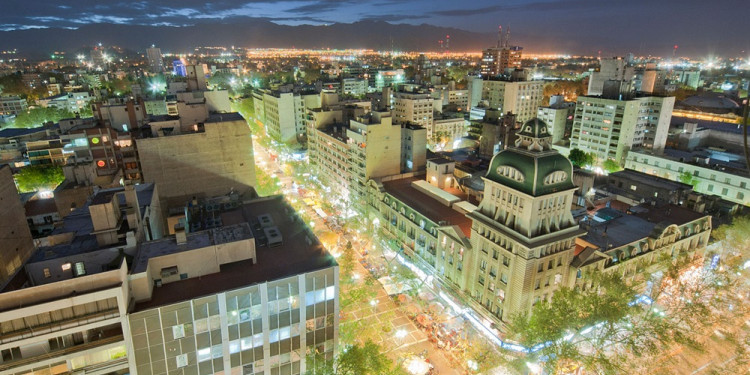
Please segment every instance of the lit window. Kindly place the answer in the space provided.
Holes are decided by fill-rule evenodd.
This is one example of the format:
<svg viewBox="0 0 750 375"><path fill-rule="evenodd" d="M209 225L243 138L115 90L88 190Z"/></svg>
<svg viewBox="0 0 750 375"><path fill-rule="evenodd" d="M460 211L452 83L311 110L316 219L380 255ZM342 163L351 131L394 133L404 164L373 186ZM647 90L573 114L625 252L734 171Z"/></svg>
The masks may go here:
<svg viewBox="0 0 750 375"><path fill-rule="evenodd" d="M84 262L76 262L75 265L74 272L75 276L82 276L86 274Z"/></svg>
<svg viewBox="0 0 750 375"><path fill-rule="evenodd" d="M61 265L63 266L61 267L63 271L66 271L71 269L71 265L70 263L66 263Z"/></svg>

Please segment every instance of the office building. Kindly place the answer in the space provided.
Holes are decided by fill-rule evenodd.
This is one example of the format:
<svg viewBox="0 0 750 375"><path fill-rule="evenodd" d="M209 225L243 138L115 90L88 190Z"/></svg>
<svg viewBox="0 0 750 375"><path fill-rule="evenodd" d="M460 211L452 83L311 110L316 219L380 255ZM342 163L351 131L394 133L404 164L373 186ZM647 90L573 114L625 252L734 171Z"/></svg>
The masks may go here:
<svg viewBox="0 0 750 375"><path fill-rule="evenodd" d="M306 103L306 96L316 96L319 102L321 96L317 95L302 95L292 92L288 92L265 90L257 90L253 93L256 117L263 122L267 134L273 139L279 142L288 143L296 143L305 135L306 131L305 123ZM319 103L315 103L318 105L313 104L310 108L320 107ZM262 110L258 111L258 107L262 107Z"/></svg>
<svg viewBox="0 0 750 375"><path fill-rule="evenodd" d="M600 162L611 159L623 166L627 153L632 149L651 149L658 153L664 149L666 142L675 98L651 96L638 97L619 100L588 96L579 96L576 105L570 144L571 149L577 148L595 154Z"/></svg>
<svg viewBox="0 0 750 375"><path fill-rule="evenodd" d="M185 63L180 59L177 59L173 61L173 75L181 77L187 77L187 71Z"/></svg>
<svg viewBox="0 0 750 375"><path fill-rule="evenodd" d="M232 192L242 195L250 192L256 184L254 160L251 133L244 119L237 113L211 115L204 123L195 124L185 129L171 126L158 130L150 137L135 140L137 148L144 181L158 183L161 197L171 204L189 200L196 196L215 196L228 194Z"/></svg>
<svg viewBox="0 0 750 375"><path fill-rule="evenodd" d="M161 73L165 71L164 66L163 57L160 48L152 46L151 48L147 48L146 52L149 68L152 73Z"/></svg>
<svg viewBox="0 0 750 375"><path fill-rule="evenodd" d="M487 101L489 108L496 109L503 113L511 112L516 115L517 121L524 122L536 117L538 108L542 104L544 83L543 81L531 81L508 79L490 79L483 81L482 99Z"/></svg>
<svg viewBox="0 0 750 375"><path fill-rule="evenodd" d="M282 196L243 201L230 197L196 200L182 210L189 216L174 236L150 239L133 233L145 225L149 228L161 218L142 216L161 211L151 206L160 200L153 184L99 191L88 204L66 218L65 228L76 233L66 243L64 233L57 234L59 243L44 248L0 293L0 326L4 337L0 370L5 374L63 374L70 373L156 375L172 373L189 374L237 373L244 374L304 374L307 370L306 356L313 352L332 360L338 340L339 304L338 266ZM119 230L126 219L130 230Z"/></svg>
<svg viewBox="0 0 750 375"><path fill-rule="evenodd" d="M509 112L504 115L499 111L493 110L486 110L484 117L481 121L472 121L472 127L478 132L479 138L479 156L484 159L489 160L497 153L513 145L516 139L516 134L520 129L521 123L517 122L517 116Z"/></svg>

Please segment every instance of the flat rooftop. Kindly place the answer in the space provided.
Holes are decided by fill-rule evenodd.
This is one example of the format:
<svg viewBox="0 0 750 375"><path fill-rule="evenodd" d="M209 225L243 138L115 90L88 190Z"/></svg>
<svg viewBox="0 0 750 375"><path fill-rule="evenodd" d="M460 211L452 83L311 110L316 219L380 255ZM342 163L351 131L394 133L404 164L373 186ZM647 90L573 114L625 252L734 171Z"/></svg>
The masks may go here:
<svg viewBox="0 0 750 375"><path fill-rule="evenodd" d="M585 222L581 222L583 228L589 232L581 238L599 247L604 251L631 243L647 237L653 233L655 229L662 230L669 225L682 225L706 216L683 207L668 204L659 206L642 205L632 209L630 214L610 208L603 208L599 210Z"/></svg>
<svg viewBox="0 0 750 375"><path fill-rule="evenodd" d="M281 233L284 243L276 247L256 246L257 263L253 265L252 260L241 261L222 265L220 272L196 278L192 278L166 284L158 288L154 288L151 301L136 303L135 310L139 311L175 303L234 289L332 267L337 265L334 258L330 255L303 221L298 218L293 208L287 204L282 196L275 196L248 202L238 208L222 214L229 226L240 225L251 229L253 236L257 239L263 231L257 220L258 216L268 214ZM243 221L243 223L231 223L235 221Z"/></svg>
<svg viewBox="0 0 750 375"><path fill-rule="evenodd" d="M608 174L609 176L623 179L634 183L651 186L655 186L666 189L675 190L681 189L684 190L692 190L692 186L684 183L678 182L652 175L640 172L630 169L624 169L624 170Z"/></svg>
<svg viewBox="0 0 750 375"><path fill-rule="evenodd" d="M223 113L211 114L205 122L206 123L211 123L231 121L246 121L239 113L235 112L230 113Z"/></svg>
<svg viewBox="0 0 750 375"><path fill-rule="evenodd" d="M153 241L143 243L139 247L138 253L133 264L131 272L136 273L146 272L148 262L151 258L198 249L246 239L253 238L253 233L248 223L241 223L222 227L204 230L186 235L187 242L183 244L177 244L174 236L172 236Z"/></svg>
<svg viewBox="0 0 750 375"><path fill-rule="evenodd" d="M455 225L459 226L466 236L470 236L471 226L472 221L465 215L456 210L451 207L445 205L434 198L413 187L412 182L421 180L420 178L412 177L383 182L384 189L389 194L423 215L430 220L437 223L445 220L450 225ZM446 191L457 196L462 199L466 199L466 195L455 189L451 189Z"/></svg>

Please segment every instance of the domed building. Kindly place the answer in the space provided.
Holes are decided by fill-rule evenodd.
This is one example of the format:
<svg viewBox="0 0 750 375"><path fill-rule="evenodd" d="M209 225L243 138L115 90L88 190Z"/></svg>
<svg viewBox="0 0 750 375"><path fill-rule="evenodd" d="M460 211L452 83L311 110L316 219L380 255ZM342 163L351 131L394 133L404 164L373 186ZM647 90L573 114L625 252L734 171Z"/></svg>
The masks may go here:
<svg viewBox="0 0 750 375"><path fill-rule="evenodd" d="M492 158L488 172L484 178L485 184L484 197L478 208L467 215L473 221L470 241L475 252L475 276L469 286L472 297L487 308L497 317L505 321L518 312L529 312L534 303L551 297L554 292L567 283L571 276L570 265L574 255L575 239L584 233L575 222L571 213L571 205L576 188L572 181L573 166L569 160L551 147L551 135L546 124L538 119L532 119L522 126L514 146L499 152Z"/></svg>

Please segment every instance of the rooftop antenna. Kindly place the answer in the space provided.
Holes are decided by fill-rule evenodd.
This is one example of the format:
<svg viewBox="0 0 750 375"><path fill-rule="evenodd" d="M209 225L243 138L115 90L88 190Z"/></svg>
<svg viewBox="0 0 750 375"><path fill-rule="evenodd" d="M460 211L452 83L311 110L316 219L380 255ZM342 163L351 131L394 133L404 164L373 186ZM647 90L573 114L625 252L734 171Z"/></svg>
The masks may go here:
<svg viewBox="0 0 750 375"><path fill-rule="evenodd" d="M502 47L502 25L499 25L498 35L497 40L497 47L498 49Z"/></svg>
<svg viewBox="0 0 750 375"><path fill-rule="evenodd" d="M505 38L504 43L504 47L507 48L509 47L510 39L510 26L508 26L506 30Z"/></svg>
<svg viewBox="0 0 750 375"><path fill-rule="evenodd" d="M446 35L445 50L446 54L447 53L449 52L450 42L450 35Z"/></svg>

